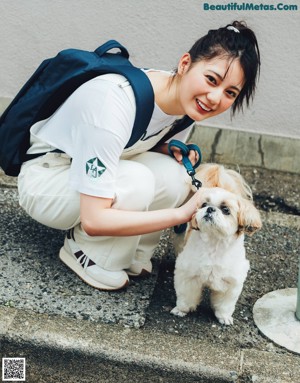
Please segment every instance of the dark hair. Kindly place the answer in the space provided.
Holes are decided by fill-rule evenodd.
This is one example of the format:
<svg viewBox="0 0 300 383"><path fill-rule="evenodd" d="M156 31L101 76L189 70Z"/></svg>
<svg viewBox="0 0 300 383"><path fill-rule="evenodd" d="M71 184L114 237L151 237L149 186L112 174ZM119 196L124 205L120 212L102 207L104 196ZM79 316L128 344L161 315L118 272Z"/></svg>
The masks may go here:
<svg viewBox="0 0 300 383"><path fill-rule="evenodd" d="M243 102L245 101L247 106L249 106L250 98L252 101L255 91L256 85L260 70L260 53L256 37L253 31L249 28L247 26L245 22L234 21L233 23L216 30L211 30L204 36L197 41L195 43L189 51L192 63L202 60L209 60L219 56L228 57L226 58L233 59L238 58L243 71L245 79L245 83L241 91L232 106L232 115L234 115L237 110L243 110Z"/></svg>

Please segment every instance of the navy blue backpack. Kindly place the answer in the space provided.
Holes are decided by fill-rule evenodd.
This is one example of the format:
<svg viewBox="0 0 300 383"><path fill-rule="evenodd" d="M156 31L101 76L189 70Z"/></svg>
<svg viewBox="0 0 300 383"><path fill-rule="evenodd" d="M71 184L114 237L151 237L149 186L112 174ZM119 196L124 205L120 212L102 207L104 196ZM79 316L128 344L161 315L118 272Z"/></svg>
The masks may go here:
<svg viewBox="0 0 300 383"><path fill-rule="evenodd" d="M110 73L115 73L125 76L130 83L134 92L136 103L136 114L132 134L126 147L130 147L141 138L146 130L152 116L154 105L154 93L150 82L146 74L138 68L134 67L129 60L129 54L126 48L114 40L110 40L92 52L75 49L69 49L61 51L55 57L44 60L16 96L0 118L0 165L6 174L12 176L18 176L22 163L34 157L26 154L30 144L30 129L33 124L51 116L66 99L83 83L99 75ZM189 126L193 121L185 116L172 132L166 139ZM118 53L109 53L108 51L115 48L119 49Z"/></svg>

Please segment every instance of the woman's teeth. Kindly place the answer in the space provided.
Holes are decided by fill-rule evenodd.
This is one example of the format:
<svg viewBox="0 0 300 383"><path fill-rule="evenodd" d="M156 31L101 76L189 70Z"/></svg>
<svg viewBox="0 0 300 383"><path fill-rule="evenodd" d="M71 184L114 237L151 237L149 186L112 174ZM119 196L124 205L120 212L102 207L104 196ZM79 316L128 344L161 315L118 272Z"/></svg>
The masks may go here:
<svg viewBox="0 0 300 383"><path fill-rule="evenodd" d="M201 101L197 99L197 102L200 107L204 110L208 112L212 111L211 110L211 109L204 105Z"/></svg>

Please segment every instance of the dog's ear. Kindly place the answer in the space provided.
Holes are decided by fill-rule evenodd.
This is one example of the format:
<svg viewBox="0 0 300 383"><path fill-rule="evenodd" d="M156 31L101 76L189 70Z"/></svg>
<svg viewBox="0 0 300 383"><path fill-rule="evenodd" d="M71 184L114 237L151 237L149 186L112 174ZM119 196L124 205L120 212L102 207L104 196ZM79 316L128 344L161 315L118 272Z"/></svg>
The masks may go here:
<svg viewBox="0 0 300 383"><path fill-rule="evenodd" d="M256 208L251 201L241 198L239 200L238 227L238 233L244 233L250 235L254 234L257 230L261 229L262 225L262 223L259 212Z"/></svg>
<svg viewBox="0 0 300 383"><path fill-rule="evenodd" d="M217 164L203 164L198 168L196 173L195 178L201 181L204 187L208 187L210 188L215 187L219 187L220 185L220 171L221 173L222 166L221 166Z"/></svg>
<svg viewBox="0 0 300 383"><path fill-rule="evenodd" d="M196 218L196 213L194 213L190 222L190 227L195 230L199 230Z"/></svg>

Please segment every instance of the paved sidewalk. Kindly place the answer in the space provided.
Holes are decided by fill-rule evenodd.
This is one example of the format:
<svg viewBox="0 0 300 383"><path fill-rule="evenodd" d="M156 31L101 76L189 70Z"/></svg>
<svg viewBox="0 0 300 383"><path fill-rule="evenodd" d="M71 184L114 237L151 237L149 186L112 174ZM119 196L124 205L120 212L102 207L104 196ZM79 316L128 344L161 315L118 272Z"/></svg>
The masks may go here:
<svg viewBox="0 0 300 383"><path fill-rule="evenodd" d="M31 220L18 206L15 181L0 174L0 238L1 242L0 255L1 262L0 277L0 357L25 357L27 365L27 383L54 383L166 382L170 383L201 382L277 382L296 383L300 382L300 356L277 346L261 335L253 323L252 312L253 302L267 291L279 288L296 287L300 220L299 216L277 212L262 213L264 228L261 233L247 241L247 251L253 268L235 314L235 324L230 328L219 325L205 304L195 313L185 318L175 318L168 313L174 302L174 291L172 285L172 268L174 264L174 249L167 232L162 239L156 253L154 271L150 278L132 280L127 290L116 292L100 292L89 287L68 270L59 260L57 254L63 240L63 233L49 229ZM299 206L299 194L289 193L289 205ZM290 181L286 180L292 188L300 177L290 174ZM261 193L261 187L256 183L256 194Z"/></svg>

